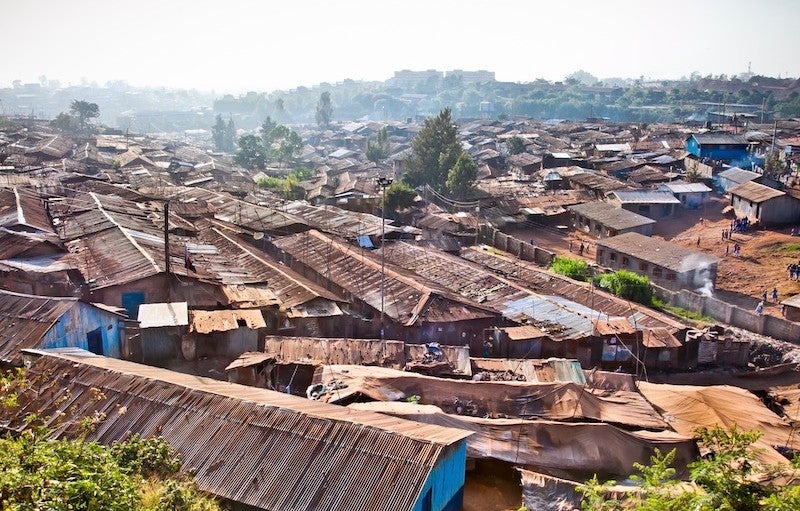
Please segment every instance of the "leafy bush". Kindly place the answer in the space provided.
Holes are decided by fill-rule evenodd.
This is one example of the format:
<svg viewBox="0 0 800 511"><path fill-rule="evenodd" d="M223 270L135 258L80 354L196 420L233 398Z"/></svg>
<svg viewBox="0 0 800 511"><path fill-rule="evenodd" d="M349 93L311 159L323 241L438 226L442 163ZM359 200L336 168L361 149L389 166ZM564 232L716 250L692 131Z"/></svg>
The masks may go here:
<svg viewBox="0 0 800 511"><path fill-rule="evenodd" d="M120 442L114 442L111 447L111 452L121 467L146 478L156 476L164 478L174 476L179 472L181 463L180 456L175 454L171 447L161 438L142 439L137 433Z"/></svg>
<svg viewBox="0 0 800 511"><path fill-rule="evenodd" d="M556 256L551 264L550 269L554 272L579 281L586 281L588 274L588 265L586 261L579 259L575 259L567 257Z"/></svg>
<svg viewBox="0 0 800 511"><path fill-rule="evenodd" d="M639 473L630 478L640 484L640 490L621 498L610 491L613 481L601 484L596 476L578 489L583 493L581 509L585 511L677 511L681 510L714 511L730 510L755 511L786 511L800 509L800 491L796 485L782 486L770 483L781 478L791 478L800 463L800 458L794 457L791 468L780 466L767 466L758 459L759 450L753 447L753 443L762 435L757 431L741 431L734 427L729 430L717 426L697 429L698 442L712 454L688 464L689 478L693 485L684 484L676 478L676 470L671 467L675 457L675 449L664 455L657 450L651 458L651 465L634 464Z"/></svg>
<svg viewBox="0 0 800 511"><path fill-rule="evenodd" d="M648 306L652 304L653 291L650 282L648 278L626 270L618 270L612 273L608 273L598 276L595 280L595 284L599 287L607 290L616 296L637 302Z"/></svg>

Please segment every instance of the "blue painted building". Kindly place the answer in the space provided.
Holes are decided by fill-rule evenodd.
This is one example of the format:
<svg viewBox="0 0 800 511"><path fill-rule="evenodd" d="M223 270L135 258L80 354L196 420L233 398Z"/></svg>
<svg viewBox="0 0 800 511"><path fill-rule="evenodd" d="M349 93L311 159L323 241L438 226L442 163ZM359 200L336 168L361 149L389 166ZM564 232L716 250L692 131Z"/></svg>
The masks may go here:
<svg viewBox="0 0 800 511"><path fill-rule="evenodd" d="M690 135L686 140L686 151L702 160L710 160L723 162L743 168L750 168L757 160L750 151L750 144L744 136L725 133L710 132Z"/></svg>
<svg viewBox="0 0 800 511"><path fill-rule="evenodd" d="M457 511L462 508L463 500L463 491L465 480L465 470L467 450L466 440L462 440L448 447L449 451L439 458L430 473L412 511L431 511L435 510L448 511Z"/></svg>
<svg viewBox="0 0 800 511"><path fill-rule="evenodd" d="M80 348L101 355L114 358L122 358L121 341L124 337L124 316L104 307L85 302L73 297L52 297L23 294L0 290L0 361L6 364L17 365L21 364L20 349L39 348Z"/></svg>

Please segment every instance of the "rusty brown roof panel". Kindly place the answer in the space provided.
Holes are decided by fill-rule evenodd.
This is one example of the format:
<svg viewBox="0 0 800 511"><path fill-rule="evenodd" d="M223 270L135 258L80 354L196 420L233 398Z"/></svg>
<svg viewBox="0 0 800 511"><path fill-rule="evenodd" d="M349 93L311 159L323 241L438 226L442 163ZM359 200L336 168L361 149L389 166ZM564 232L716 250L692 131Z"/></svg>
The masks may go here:
<svg viewBox="0 0 800 511"><path fill-rule="evenodd" d="M47 332L59 318L77 303L77 298L60 298L29 295L0 290L0 360L18 364L21 360L19 350L36 347Z"/></svg>
<svg viewBox="0 0 800 511"><path fill-rule="evenodd" d="M227 499L267 510L313 509L340 510L410 510L414 506L433 465L446 453L447 447L466 438L471 433L456 429L423 424L374 413L351 410L284 394L101 357L69 357L39 352L43 356L31 366L32 376L58 374L58 385L19 397L23 408L42 417L53 417L61 410L70 415L60 424L52 424L54 435L76 434L80 417L102 412L107 416L88 437L106 444L124 438L128 431L148 437L161 436L181 454L184 468L194 468L199 488ZM9 430L24 427L23 418L5 416ZM95 388L103 393L99 399Z"/></svg>
<svg viewBox="0 0 800 511"><path fill-rule="evenodd" d="M388 265L382 271L381 264L365 251L356 247L351 247L317 231L313 230L273 240L274 245L292 256L295 262L333 282L377 310L381 310L381 277L384 273L383 299L385 315L406 326L414 325L419 319L425 322L447 322L492 317L500 314L496 311L461 297L444 287Z"/></svg>

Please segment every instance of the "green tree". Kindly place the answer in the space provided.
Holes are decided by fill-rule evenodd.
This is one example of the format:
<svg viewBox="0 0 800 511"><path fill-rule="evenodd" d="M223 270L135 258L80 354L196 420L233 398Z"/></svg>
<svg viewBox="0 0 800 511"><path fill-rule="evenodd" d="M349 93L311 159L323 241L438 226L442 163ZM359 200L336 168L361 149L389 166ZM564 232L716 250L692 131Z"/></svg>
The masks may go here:
<svg viewBox="0 0 800 511"><path fill-rule="evenodd" d="M217 114L215 119L215 123L212 129L212 140L216 151L221 151L225 150L226 126L222 118L221 114Z"/></svg>
<svg viewBox="0 0 800 511"><path fill-rule="evenodd" d="M384 125L378 132L374 141L370 139L367 140L365 154L368 160L375 162L382 160L388 157L390 148L388 138L387 130Z"/></svg>
<svg viewBox="0 0 800 511"><path fill-rule="evenodd" d="M89 127L88 123L90 119L99 117L100 113L99 107L97 104L81 100L73 100L70 106L70 110L71 114L77 117L80 125L83 130L88 131Z"/></svg>
<svg viewBox="0 0 800 511"><path fill-rule="evenodd" d="M411 157L407 162L403 180L412 187L428 184L438 191L443 190L450 170L464 151L457 137L457 127L451 119L451 112L449 108L445 108L435 117L426 119L422 128L413 140L411 146L413 153Z"/></svg>
<svg viewBox="0 0 800 511"><path fill-rule="evenodd" d="M269 137L271 144L268 155L282 164L293 160L295 156L299 153L303 146L303 142L301 138L297 133L283 125L278 125L271 130Z"/></svg>
<svg viewBox="0 0 800 511"><path fill-rule="evenodd" d="M229 119L224 131L223 146L225 151L230 152L235 151L236 147L236 130L234 122L231 116Z"/></svg>
<svg viewBox="0 0 800 511"><path fill-rule="evenodd" d="M506 145L510 154L513 155L519 154L525 152L525 146L524 142L521 138L517 136L513 136L506 141Z"/></svg>
<svg viewBox="0 0 800 511"><path fill-rule="evenodd" d="M446 189L453 195L459 198L464 198L468 196L472 193L477 176L477 166L470 156L466 152L462 152L455 163L449 171L446 180Z"/></svg>
<svg viewBox="0 0 800 511"><path fill-rule="evenodd" d="M393 184L386 188L384 197L385 205L388 210L396 212L408 208L412 206L417 196L416 192L404 182L400 181L401 182L394 182Z"/></svg>
<svg viewBox="0 0 800 511"><path fill-rule="evenodd" d="M321 93L316 109L316 113L315 117L318 125L325 128L329 127L332 119L333 111L331 100L330 92L326 91Z"/></svg>
<svg viewBox="0 0 800 511"><path fill-rule="evenodd" d="M272 131L279 125L268 115L261 125L261 138L264 146L268 151L272 146Z"/></svg>
<svg viewBox="0 0 800 511"><path fill-rule="evenodd" d="M252 170L257 168L261 169L265 168L267 159L267 154L260 139L254 135L244 135L238 139L238 149L233 161L245 168Z"/></svg>
<svg viewBox="0 0 800 511"><path fill-rule="evenodd" d="M77 117L71 115L66 113L62 112L49 124L60 131L66 132L77 133L81 131L81 126Z"/></svg>

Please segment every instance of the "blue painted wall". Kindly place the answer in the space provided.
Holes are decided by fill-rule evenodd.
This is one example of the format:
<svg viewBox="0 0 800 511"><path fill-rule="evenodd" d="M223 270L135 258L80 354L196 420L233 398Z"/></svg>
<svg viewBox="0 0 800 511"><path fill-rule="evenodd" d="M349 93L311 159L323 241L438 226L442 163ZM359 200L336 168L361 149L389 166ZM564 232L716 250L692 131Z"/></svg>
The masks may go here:
<svg viewBox="0 0 800 511"><path fill-rule="evenodd" d="M59 319L50 329L41 341L41 349L75 347L89 350L87 333L99 328L102 338L103 354L108 357L115 358L121 358L122 318L109 312L86 303L78 301L71 309L64 314Z"/></svg>
<svg viewBox="0 0 800 511"><path fill-rule="evenodd" d="M686 141L686 151L700 158L707 158L724 161L729 163L734 162L751 161L751 155L746 146L726 145L718 145L706 144L701 146L693 136Z"/></svg>
<svg viewBox="0 0 800 511"><path fill-rule="evenodd" d="M467 446L466 440L462 440L452 447L452 451L441 459L433 468L427 480L418 500L413 509L415 511L423 511L423 499L430 488L431 491L432 511L457 511L462 508L463 490L465 479Z"/></svg>

